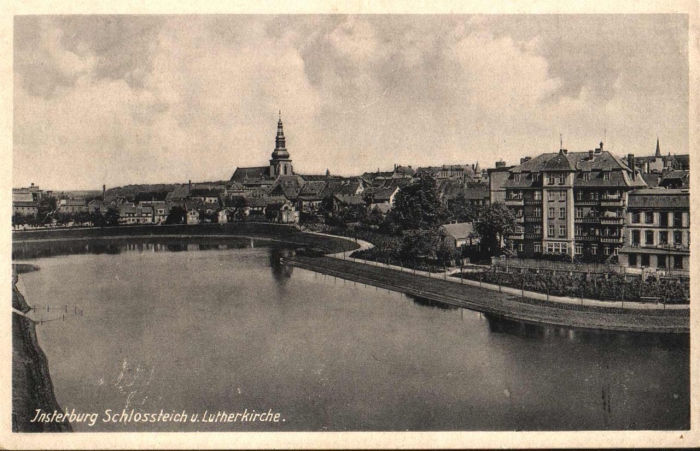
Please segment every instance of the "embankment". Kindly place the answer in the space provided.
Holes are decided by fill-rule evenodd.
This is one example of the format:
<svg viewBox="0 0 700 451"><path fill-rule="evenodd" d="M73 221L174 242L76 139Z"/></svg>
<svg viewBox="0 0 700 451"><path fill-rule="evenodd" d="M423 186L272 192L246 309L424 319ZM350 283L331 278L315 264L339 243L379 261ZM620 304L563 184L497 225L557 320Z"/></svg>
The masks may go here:
<svg viewBox="0 0 700 451"><path fill-rule="evenodd" d="M296 266L345 279L470 309L514 320L538 324L547 324L572 327L634 332L689 333L689 310L644 310L605 308L565 304L559 305L467 285L463 285L437 278L428 278L392 269L328 257L316 258L297 256L285 260Z"/></svg>
<svg viewBox="0 0 700 451"><path fill-rule="evenodd" d="M34 324L29 318L13 313L12 318L13 352L12 373L12 432L65 432L73 431L69 423L43 423L30 421L36 415L36 410L40 409L45 412L62 411L57 402L54 393L47 359L38 343ZM12 308L26 314L30 309L16 285L16 277L13 277L12 298Z"/></svg>

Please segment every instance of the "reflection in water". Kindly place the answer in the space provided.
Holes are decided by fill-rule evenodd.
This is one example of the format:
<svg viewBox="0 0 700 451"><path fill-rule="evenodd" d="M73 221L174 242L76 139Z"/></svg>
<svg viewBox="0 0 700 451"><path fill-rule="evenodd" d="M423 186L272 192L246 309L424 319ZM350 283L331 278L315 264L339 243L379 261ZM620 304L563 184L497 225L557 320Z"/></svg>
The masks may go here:
<svg viewBox="0 0 700 451"><path fill-rule="evenodd" d="M43 241L13 243L12 254L13 260L21 260L79 254L119 254L125 252L174 252L223 250L262 247L270 246L269 242L262 241L255 244L253 239L230 237L218 237L214 239L205 237L176 238L130 237L128 241L120 238L106 239L91 239L67 241Z"/></svg>
<svg viewBox="0 0 700 451"><path fill-rule="evenodd" d="M282 262L283 258L294 256L295 252L293 249L286 248L272 247L269 253L269 261L272 274L276 281L282 282L291 277L293 273L293 267Z"/></svg>
<svg viewBox="0 0 700 451"><path fill-rule="evenodd" d="M598 345L634 346L653 347L662 347L670 349L677 348L683 349L689 347L689 334L662 334L640 333L623 333L612 331L585 329L526 323L508 319L489 314L482 314L488 321L489 332L494 333L529 339L552 340L561 340Z"/></svg>
<svg viewBox="0 0 700 451"><path fill-rule="evenodd" d="M422 297L409 294L405 295L410 299L417 305L444 310L456 310L460 308L453 305L438 301L429 299Z"/></svg>

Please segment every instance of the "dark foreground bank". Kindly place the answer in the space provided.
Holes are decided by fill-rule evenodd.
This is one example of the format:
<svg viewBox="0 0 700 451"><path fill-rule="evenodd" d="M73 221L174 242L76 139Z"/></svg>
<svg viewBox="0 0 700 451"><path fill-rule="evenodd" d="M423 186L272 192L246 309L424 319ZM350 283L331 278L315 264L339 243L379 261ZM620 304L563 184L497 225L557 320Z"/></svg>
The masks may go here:
<svg viewBox="0 0 700 451"><path fill-rule="evenodd" d="M531 323L630 332L689 333L689 312L685 310L648 310L614 309L565 305L551 305L542 301L530 300L473 286L462 285L436 278L418 277L412 274L391 269L327 257L319 258L311 258L298 255L286 260L293 265L345 279L420 297L485 313L508 319Z"/></svg>
<svg viewBox="0 0 700 451"><path fill-rule="evenodd" d="M46 412L61 411L54 394L47 358L38 344L34 323L29 319L13 311L12 320L13 350L12 379L12 399L13 403L12 418L12 432L67 432L72 431L70 423L54 423L30 422L35 416L37 409ZM31 310L16 286L17 277L13 275L12 298L12 309L25 313Z"/></svg>

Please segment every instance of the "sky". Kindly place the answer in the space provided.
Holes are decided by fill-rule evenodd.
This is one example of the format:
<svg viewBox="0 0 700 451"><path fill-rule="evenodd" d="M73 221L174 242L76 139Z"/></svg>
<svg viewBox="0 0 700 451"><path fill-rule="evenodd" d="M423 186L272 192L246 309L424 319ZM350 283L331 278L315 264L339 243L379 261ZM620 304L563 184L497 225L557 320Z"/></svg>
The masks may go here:
<svg viewBox="0 0 700 451"><path fill-rule="evenodd" d="M274 148L278 111L282 112L288 148L297 173L351 175L401 165L475 164L491 168L498 159L516 165L520 158L558 150L561 133L565 149L585 152L604 140L605 148L620 156L653 154L658 136L663 153L688 154L688 20L686 15L640 15L388 15L16 16L14 24L14 89L13 186L25 186L33 182L48 190L93 189L139 183L170 183L229 179L236 167L267 165Z"/></svg>

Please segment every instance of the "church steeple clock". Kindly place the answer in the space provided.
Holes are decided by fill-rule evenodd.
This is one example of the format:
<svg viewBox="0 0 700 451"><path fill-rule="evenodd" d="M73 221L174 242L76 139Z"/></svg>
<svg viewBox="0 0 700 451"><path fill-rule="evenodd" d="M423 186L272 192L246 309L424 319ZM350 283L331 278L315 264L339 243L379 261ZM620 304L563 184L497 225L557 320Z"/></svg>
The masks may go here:
<svg viewBox="0 0 700 451"><path fill-rule="evenodd" d="M293 168L289 153L285 147L285 139L281 117L281 110L279 113L279 119L277 127L276 146L271 156L270 165L270 176L274 179L281 175L293 175Z"/></svg>

